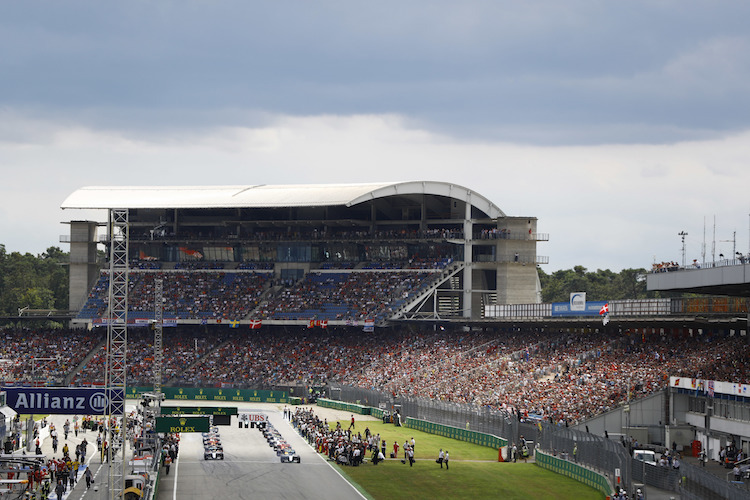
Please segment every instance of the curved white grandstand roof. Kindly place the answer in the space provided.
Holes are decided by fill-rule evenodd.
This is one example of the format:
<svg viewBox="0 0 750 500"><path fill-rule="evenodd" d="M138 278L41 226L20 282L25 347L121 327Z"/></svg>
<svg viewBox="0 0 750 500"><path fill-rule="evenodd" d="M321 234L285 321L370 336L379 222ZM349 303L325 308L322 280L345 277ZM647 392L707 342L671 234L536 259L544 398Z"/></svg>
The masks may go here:
<svg viewBox="0 0 750 500"><path fill-rule="evenodd" d="M468 202L492 218L506 216L499 208L485 197L464 187L452 183L425 181L410 182L350 184L213 186L92 186L80 188L71 194L61 205L62 209L167 208L263 208L343 205L350 206L374 199L396 195L429 194L445 196Z"/></svg>

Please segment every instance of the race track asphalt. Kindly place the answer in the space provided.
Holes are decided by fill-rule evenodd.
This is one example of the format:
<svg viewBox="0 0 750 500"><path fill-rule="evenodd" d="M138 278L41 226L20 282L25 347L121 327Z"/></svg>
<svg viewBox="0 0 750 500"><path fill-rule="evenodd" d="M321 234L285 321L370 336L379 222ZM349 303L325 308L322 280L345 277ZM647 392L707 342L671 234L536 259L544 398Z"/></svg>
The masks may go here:
<svg viewBox="0 0 750 500"><path fill-rule="evenodd" d="M258 429L237 427L237 417L232 418L232 425L219 427L225 458L221 460L204 460L201 433L181 435L179 455L169 474L164 476L164 467L160 479L157 500L277 499L344 500L363 498L325 459L317 454L279 412L249 407L239 407L239 412L264 412L282 436L295 450L301 458L301 463L281 463L279 458Z"/></svg>

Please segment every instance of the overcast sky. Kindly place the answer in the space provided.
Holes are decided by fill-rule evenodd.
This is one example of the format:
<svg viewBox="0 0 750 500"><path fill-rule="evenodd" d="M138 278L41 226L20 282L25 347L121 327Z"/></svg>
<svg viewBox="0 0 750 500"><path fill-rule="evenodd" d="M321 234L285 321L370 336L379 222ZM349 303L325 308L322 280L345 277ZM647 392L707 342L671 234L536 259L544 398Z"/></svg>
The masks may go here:
<svg viewBox="0 0 750 500"><path fill-rule="evenodd" d="M42 1L0 2L0 241L8 251L40 253L52 245L68 250L58 239L68 228L60 222L92 215L60 210L61 202L76 189L88 185L181 185L319 183L431 180L457 183L483 194L509 215L538 217L538 230L551 236L537 247L540 255L550 256L545 272L581 265L591 270L649 267L653 261L681 260L680 231L686 231L686 260L701 259L705 219L707 260L711 260L715 217L715 254L750 251L750 3L714 1L486 1L375 2L125 1Z"/></svg>

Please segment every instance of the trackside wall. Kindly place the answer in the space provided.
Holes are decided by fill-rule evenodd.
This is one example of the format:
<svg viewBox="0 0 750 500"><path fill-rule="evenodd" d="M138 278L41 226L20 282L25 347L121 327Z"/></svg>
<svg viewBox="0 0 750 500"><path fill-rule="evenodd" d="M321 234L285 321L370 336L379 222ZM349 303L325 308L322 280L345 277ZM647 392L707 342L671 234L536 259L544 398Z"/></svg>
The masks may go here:
<svg viewBox="0 0 750 500"><path fill-rule="evenodd" d="M538 449L535 452L535 461L538 466L569 477L587 485L603 493L609 497L614 496L614 490L608 479L603 475L570 461L553 456Z"/></svg>
<svg viewBox="0 0 750 500"><path fill-rule="evenodd" d="M405 427L429 433L443 436L449 438L498 449L507 446L507 440L493 435L446 425L407 417L405 423Z"/></svg>
<svg viewBox="0 0 750 500"><path fill-rule="evenodd" d="M357 404L340 401L336 401L328 399L319 398L316 405L327 408L346 411L362 415L370 415L372 409L371 407ZM380 416L382 417L382 412Z"/></svg>

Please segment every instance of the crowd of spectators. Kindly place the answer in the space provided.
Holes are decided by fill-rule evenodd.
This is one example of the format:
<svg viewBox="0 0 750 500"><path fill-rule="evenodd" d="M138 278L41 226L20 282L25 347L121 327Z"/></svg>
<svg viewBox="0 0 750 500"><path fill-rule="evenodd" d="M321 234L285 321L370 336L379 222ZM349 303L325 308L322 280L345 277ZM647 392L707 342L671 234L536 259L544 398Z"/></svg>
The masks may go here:
<svg viewBox="0 0 750 500"><path fill-rule="evenodd" d="M652 264L652 273L667 272L676 271L680 269L679 263L670 261L671 262L666 262L656 263Z"/></svg>
<svg viewBox="0 0 750 500"><path fill-rule="evenodd" d="M335 273L310 272L292 287L286 288L282 292L261 305L256 312L256 316L261 319L304 319L361 321L372 319L378 321L390 315L398 305L427 285L436 277L433 273L414 271L367 271L363 272Z"/></svg>
<svg viewBox="0 0 750 500"><path fill-rule="evenodd" d="M0 380L1 384L20 385L55 385L62 384L66 375L73 371L102 339L101 332L60 329L35 329L31 328L11 329L0 329Z"/></svg>
<svg viewBox="0 0 750 500"><path fill-rule="evenodd" d="M239 320L248 315L258 304L259 297L265 290L270 277L268 273L238 272L185 271L165 272L147 272L131 271L129 275L128 288L128 301L129 317L133 319L140 318L153 319L155 304L154 299L155 279L163 279L163 316L167 318L190 319L220 319ZM103 318L109 305L106 299L109 285L108 274L104 272L93 288L79 316Z"/></svg>
<svg viewBox="0 0 750 500"><path fill-rule="evenodd" d="M215 335L205 335L198 329L164 328L162 334L163 361L162 366L162 379L165 383L187 368L227 339L232 334L220 329ZM154 332L149 328L132 328L128 334L128 351L127 374L128 384L136 386L147 386L152 384L154 379ZM102 345L92 355L81 368L71 379L71 385L104 384L106 356L106 345Z"/></svg>
<svg viewBox="0 0 750 500"><path fill-rule="evenodd" d="M164 356L162 381L171 386L272 388L276 386L319 386L331 383L347 384L397 395L476 405L505 411L525 418L550 420L557 423L576 422L608 410L628 400L651 394L666 387L669 375L750 384L750 347L744 337L715 333L687 335L682 330L667 334L579 332L521 329L472 332L409 328L392 328L371 335L351 329L315 328L301 330L276 328L252 331L224 328L208 329L197 327L164 328ZM103 383L106 352L102 344L104 331L41 330L3 330L0 371L4 383L22 384L31 380L33 359L41 360L34 365L35 379L57 382L71 374L74 386ZM153 333L147 328L132 328L128 338L128 384L148 386L153 377ZM78 369L89 353L91 358Z"/></svg>
<svg viewBox="0 0 750 500"><path fill-rule="evenodd" d="M391 443L392 448L388 448L385 438L381 438L380 434L372 434L367 426L363 431L354 429L354 416L350 426L345 430L338 420L334 428L324 419L320 419L312 410L297 408L294 413L290 412L292 424L302 436L320 453L326 456L331 460L343 465L359 466L369 460L372 464L376 465L390 453L395 459L399 448L398 444ZM406 442L405 449L410 445Z"/></svg>
<svg viewBox="0 0 750 500"><path fill-rule="evenodd" d="M507 239L511 237L511 230L504 228L493 228L491 229L484 229L474 235L474 239L481 239L485 240L490 239ZM528 232L529 236L531 236L531 231Z"/></svg>

